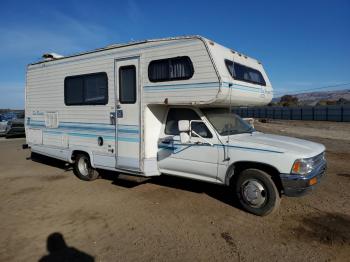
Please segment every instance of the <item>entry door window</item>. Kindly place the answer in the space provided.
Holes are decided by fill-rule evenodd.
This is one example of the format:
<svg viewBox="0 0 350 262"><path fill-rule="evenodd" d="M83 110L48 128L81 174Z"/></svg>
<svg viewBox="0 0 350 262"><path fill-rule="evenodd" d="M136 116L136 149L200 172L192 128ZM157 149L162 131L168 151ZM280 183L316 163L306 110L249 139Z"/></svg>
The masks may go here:
<svg viewBox="0 0 350 262"><path fill-rule="evenodd" d="M123 66L119 68L119 100L121 104L134 104L136 101L136 68L133 64L129 66Z"/></svg>

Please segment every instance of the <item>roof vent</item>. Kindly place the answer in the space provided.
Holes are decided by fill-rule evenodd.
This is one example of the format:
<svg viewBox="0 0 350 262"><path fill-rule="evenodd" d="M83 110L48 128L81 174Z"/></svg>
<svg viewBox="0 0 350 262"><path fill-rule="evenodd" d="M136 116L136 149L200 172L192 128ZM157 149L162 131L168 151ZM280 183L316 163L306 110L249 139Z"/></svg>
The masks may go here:
<svg viewBox="0 0 350 262"><path fill-rule="evenodd" d="M42 55L42 58L46 61L54 60L56 59L63 58L64 56L54 53L46 53Z"/></svg>

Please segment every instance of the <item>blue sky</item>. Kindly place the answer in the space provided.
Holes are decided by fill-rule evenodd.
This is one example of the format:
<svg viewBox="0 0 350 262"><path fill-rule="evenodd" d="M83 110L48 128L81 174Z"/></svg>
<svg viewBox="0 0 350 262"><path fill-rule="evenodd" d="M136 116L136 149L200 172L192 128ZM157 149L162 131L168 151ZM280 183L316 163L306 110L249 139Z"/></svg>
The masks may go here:
<svg viewBox="0 0 350 262"><path fill-rule="evenodd" d="M138 1L134 0L114 1L73 1L58 0L52 1L13 1L2 0L0 22L0 108L23 108L25 69L27 64L39 60L44 52L54 52L66 55L101 47L114 43L145 39L182 35L200 34L226 46L258 59L263 62L277 95L346 82L350 82L350 0L316 1L311 0L277 1L262 0L240 1L183 1L179 0L173 1Z"/></svg>

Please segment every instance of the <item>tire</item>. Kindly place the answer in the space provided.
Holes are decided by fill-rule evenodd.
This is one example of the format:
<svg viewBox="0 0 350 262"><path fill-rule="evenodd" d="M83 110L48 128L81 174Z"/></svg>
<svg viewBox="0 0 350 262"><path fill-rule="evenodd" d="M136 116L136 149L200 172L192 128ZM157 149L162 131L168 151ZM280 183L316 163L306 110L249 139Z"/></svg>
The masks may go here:
<svg viewBox="0 0 350 262"><path fill-rule="evenodd" d="M246 169L240 173L237 179L234 187L235 189L235 194L242 208L247 211L253 214L260 216L264 216L269 214L273 212L278 209L280 202L280 194L277 188L270 175L263 171L256 169Z"/></svg>
<svg viewBox="0 0 350 262"><path fill-rule="evenodd" d="M88 155L84 154L78 154L75 159L73 170L75 175L82 180L87 181L92 181L98 178L98 173L91 165L90 159Z"/></svg>

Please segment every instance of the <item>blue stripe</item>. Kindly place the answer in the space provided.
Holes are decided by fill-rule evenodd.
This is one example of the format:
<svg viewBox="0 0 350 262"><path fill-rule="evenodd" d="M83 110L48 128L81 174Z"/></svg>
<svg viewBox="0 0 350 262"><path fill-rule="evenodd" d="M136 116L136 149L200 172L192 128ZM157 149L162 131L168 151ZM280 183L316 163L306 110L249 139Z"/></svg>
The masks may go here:
<svg viewBox="0 0 350 262"><path fill-rule="evenodd" d="M151 91L149 92L156 91L172 90L191 89L201 89L214 88L218 88L219 86L219 82L206 82L202 83L198 83L178 84L156 85L150 85L144 86L144 88L146 92ZM230 88L240 90L258 93L261 93L261 87L255 87L238 84L227 82L223 82L221 87ZM217 84L218 85L213 85L213 84Z"/></svg>
<svg viewBox="0 0 350 262"><path fill-rule="evenodd" d="M197 85L212 84L219 84L219 82L202 82L200 83L192 83L176 84L171 84L155 85L150 85L144 86L145 88L152 87L164 87L178 85L184 86L189 85Z"/></svg>
<svg viewBox="0 0 350 262"><path fill-rule="evenodd" d="M179 84L175 84L155 85L148 85L144 86L145 91L150 91L165 90L169 90L188 89L194 89L213 88L218 88L219 86L219 82L203 82L201 83L191 83Z"/></svg>
<svg viewBox="0 0 350 262"><path fill-rule="evenodd" d="M42 132L52 135L59 135L66 134L70 136L80 137L89 138L96 138L101 136L102 137L106 140L115 140L115 136L110 136L95 134L78 133L74 133L70 132L66 133L61 131L57 131L45 130Z"/></svg>
<svg viewBox="0 0 350 262"><path fill-rule="evenodd" d="M195 86L191 87L193 86L189 87L187 86L185 87L179 87L163 88L148 88L144 91L148 92L157 91L162 91L166 90L170 91L174 90L191 89L210 89L208 88L215 89L220 87L218 86L205 86L199 87L201 86L197 87Z"/></svg>
<svg viewBox="0 0 350 262"><path fill-rule="evenodd" d="M89 138L96 138L101 136L102 137L106 140L115 140L115 136L110 136L94 134L78 133L74 133L70 132L66 134L70 136ZM140 142L140 138L136 138L124 137L118 136L118 141L129 142L134 142L138 143ZM46 133L54 135L61 135L66 133L59 131L57 131L45 130L44 133Z"/></svg>
<svg viewBox="0 0 350 262"><path fill-rule="evenodd" d="M41 127L44 129L43 132L53 135L59 135L66 134L71 136L89 138L96 138L100 136L107 140L115 140L115 126L108 124L104 124L73 122L60 122L58 128L52 129L45 129L45 121L39 120L31 120L28 126L31 127ZM124 137L130 135L134 136L140 133L138 125L122 124L118 124L117 129L118 133L125 136L118 136L118 141L129 142L135 142L139 143L141 138L137 137ZM93 132L95 133L85 133L86 132Z"/></svg>
<svg viewBox="0 0 350 262"><path fill-rule="evenodd" d="M63 122L61 124L60 122L58 129L68 130L83 131L87 130L92 131L101 131L109 133L115 133L115 127L114 125L110 125L110 127L94 127L90 126L74 125L67 124ZM118 124L118 132L125 133L139 134L139 127L134 125L121 125ZM37 123L33 122L32 120L28 126L31 127L46 127L44 123L44 121L37 121ZM119 126L121 127L120 129Z"/></svg>
<svg viewBox="0 0 350 262"><path fill-rule="evenodd" d="M255 151L259 151L275 153L283 153L285 152L272 150L267 149L257 148L246 147L229 145L215 144L214 145L214 146L223 147L227 146L228 147L242 149ZM170 150L175 150L179 148L179 147L198 146L211 146L208 144L191 144L187 145L181 144L176 144L166 145L162 144L157 146L159 147L157 148L162 148Z"/></svg>
<svg viewBox="0 0 350 262"><path fill-rule="evenodd" d="M243 149L251 150L260 151L275 153L283 153L285 152L272 150L266 149L256 148L244 147L238 146L226 145L228 147ZM220 145L223 146L224 146L224 145ZM220 146L219 144L218 146Z"/></svg>

